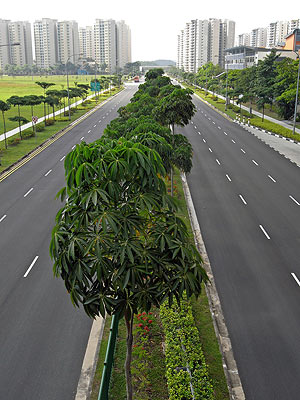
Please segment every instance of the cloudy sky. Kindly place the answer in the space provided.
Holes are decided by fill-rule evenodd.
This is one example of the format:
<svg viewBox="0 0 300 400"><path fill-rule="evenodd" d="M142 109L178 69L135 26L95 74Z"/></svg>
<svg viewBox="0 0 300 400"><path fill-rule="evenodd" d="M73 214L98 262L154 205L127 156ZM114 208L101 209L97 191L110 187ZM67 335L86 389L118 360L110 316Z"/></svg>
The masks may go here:
<svg viewBox="0 0 300 400"><path fill-rule="evenodd" d="M132 34L132 61L141 60L168 59L176 60L177 36L186 23L192 19L206 19L211 18L230 19L236 22L236 35L246 32L258 27L266 27L269 23L279 20L300 19L300 8L297 0L290 0L287 8L281 1L278 6L275 1L253 0L243 2L235 0L201 0L179 0L179 4L176 0L127 1L121 0L104 0L72 1L51 0L50 2L38 0L16 0L14 1L6 1L1 7L1 14L0 18L14 21L21 20L27 20L32 23L35 19L50 18L61 20L76 20L80 27L93 24L95 19L107 19L124 20L130 26Z"/></svg>

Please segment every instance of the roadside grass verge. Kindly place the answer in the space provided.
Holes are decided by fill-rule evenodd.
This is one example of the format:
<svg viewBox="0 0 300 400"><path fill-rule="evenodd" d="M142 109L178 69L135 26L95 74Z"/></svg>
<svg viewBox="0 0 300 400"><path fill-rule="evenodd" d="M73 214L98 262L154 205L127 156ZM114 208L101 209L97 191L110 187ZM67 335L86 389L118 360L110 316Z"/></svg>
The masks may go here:
<svg viewBox="0 0 300 400"><path fill-rule="evenodd" d="M8 142L13 142L16 144L10 144L6 150L4 141L0 141L0 159L1 163L0 168L0 173L7 168L51 137L66 127L71 123L92 109L96 106L96 101L94 100L89 100L87 105L79 107L71 114L71 121L68 120L68 117L56 117L56 120L54 124L45 127L43 122L37 125L44 129L40 132L37 132L36 136L33 136L19 141L20 137L18 133L8 139ZM101 95L97 104L99 104L109 98L109 93ZM116 89L111 92L111 96L117 93L122 89ZM31 132L33 128L29 128L21 133Z"/></svg>
<svg viewBox="0 0 300 400"><path fill-rule="evenodd" d="M196 326L199 332L200 340L207 365L209 376L211 378L214 390L214 395L216 400L225 400L230 398L229 395L227 384L223 368L222 358L219 347L214 328L211 314L205 290L203 288L202 292L198 299L193 298L191 302L193 314ZM191 239L193 241L193 235L190 223L179 171L175 170L174 178L176 182L176 192L180 207L180 211L179 216L186 222Z"/></svg>
<svg viewBox="0 0 300 400"><path fill-rule="evenodd" d="M225 101L221 99L216 100L216 97L209 94L205 95L205 90L198 89L190 85L184 84L184 86L191 88L194 92L204 100L205 100L217 109L222 112L226 114L235 121L236 117L236 114L240 114L246 118L246 124L247 122L247 118L250 118L250 124L257 127L271 132L300 142L300 134L296 133L295 132L294 136L291 130L271 121L267 120L262 121L260 117L253 115L251 116L249 112L245 110L241 109L241 113L239 107L235 105L230 105L226 112L225 107ZM300 127L298 124L297 127Z"/></svg>

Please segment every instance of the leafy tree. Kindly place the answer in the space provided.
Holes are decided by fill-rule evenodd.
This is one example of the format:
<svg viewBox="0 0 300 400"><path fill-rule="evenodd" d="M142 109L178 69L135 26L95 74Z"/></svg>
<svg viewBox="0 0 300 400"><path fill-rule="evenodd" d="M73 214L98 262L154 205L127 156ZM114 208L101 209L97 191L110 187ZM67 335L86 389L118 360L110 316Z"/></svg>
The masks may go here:
<svg viewBox="0 0 300 400"><path fill-rule="evenodd" d="M21 122L20 107L24 105L25 105L23 97L16 96L12 96L6 101L10 104L14 106L18 106L18 119L14 119L14 121L18 121L20 138L22 139L21 126Z"/></svg>
<svg viewBox="0 0 300 400"><path fill-rule="evenodd" d="M267 55L265 59L259 62L257 68L257 77L255 90L257 98L257 104L260 109L262 108L263 113L262 116L262 122L264 119L264 110L265 104L273 105L274 92L274 88L276 77L276 62L279 56L276 54L276 50L272 49L271 53Z"/></svg>
<svg viewBox="0 0 300 400"><path fill-rule="evenodd" d="M298 65L299 61L294 61L289 58L286 58L277 64L277 73L275 87L275 94L280 116L286 119L290 119L294 114L296 92L297 80L298 69Z"/></svg>
<svg viewBox="0 0 300 400"><path fill-rule="evenodd" d="M160 306L167 298L171 305L174 298L179 301L185 292L189 299L193 294L199 295L201 288L201 281L206 279L199 254L189 239L185 223L175 215L176 208L174 202L166 193L166 188L162 178L166 175L159 155L153 150L139 143L134 143L125 139L113 140L104 137L98 141L88 145L83 143L67 156L65 164L67 187L60 191L61 197L68 195L68 201L57 215L50 246L50 253L54 263L54 274L63 279L74 305L78 306L82 304L87 314L94 318L98 315L115 314L124 317L127 330L127 350L125 368L127 387L127 399L132 400L131 372L133 315L140 311L149 311L152 306Z"/></svg>
<svg viewBox="0 0 300 400"><path fill-rule="evenodd" d="M7 144L6 131L5 116L5 112L9 110L11 108L9 103L5 102L1 100L0 101L0 109L2 113L3 122L4 126L4 130L5 146L6 150L7 148Z"/></svg>
<svg viewBox="0 0 300 400"><path fill-rule="evenodd" d="M177 88L171 93L165 97L160 100L158 106L153 110L153 114L156 119L164 125L169 125L172 127L173 141L172 145L175 146L174 135L175 125L183 126L189 123L190 120L195 113L196 109L195 105L193 104L191 95L193 92L189 89L181 89ZM171 194L173 197L173 168L171 168Z"/></svg>
<svg viewBox="0 0 300 400"><path fill-rule="evenodd" d="M145 75L145 79L146 81L150 80L155 79L158 77L163 75L164 74L164 70L161 68L157 68L153 69L150 69Z"/></svg>

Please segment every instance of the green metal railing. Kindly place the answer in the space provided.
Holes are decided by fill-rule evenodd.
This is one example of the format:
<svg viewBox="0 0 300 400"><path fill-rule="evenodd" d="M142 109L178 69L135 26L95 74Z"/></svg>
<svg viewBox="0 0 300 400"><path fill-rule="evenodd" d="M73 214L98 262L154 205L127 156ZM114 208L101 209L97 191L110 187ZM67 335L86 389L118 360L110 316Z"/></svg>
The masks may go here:
<svg viewBox="0 0 300 400"><path fill-rule="evenodd" d="M118 315L113 315L112 318L106 353L103 369L101 380L100 388L98 398L98 400L108 400L108 396L113 364L116 342L118 331L119 318Z"/></svg>

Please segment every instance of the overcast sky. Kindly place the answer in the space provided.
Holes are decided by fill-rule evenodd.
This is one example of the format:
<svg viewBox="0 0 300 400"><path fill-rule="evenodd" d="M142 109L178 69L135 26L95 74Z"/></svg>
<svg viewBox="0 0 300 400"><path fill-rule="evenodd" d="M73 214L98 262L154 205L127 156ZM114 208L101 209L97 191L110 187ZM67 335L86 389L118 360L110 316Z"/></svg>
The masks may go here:
<svg viewBox="0 0 300 400"><path fill-rule="evenodd" d="M236 35L246 32L258 27L265 27L271 22L300 18L300 9L298 0L290 0L286 5L281 2L258 0L239 1L235 0L201 0L179 0L179 4L174 0L156 0L135 2L122 0L102 0L72 1L53 0L49 1L33 0L16 0L14 1L5 1L1 6L1 13L0 18L14 21L21 20L27 20L32 23L37 19L50 18L61 20L76 20L80 27L94 24L95 19L107 19L124 20L130 26L132 34L132 61L140 60L171 59L176 61L177 51L177 35L191 19L206 19L211 18L230 19L236 22Z"/></svg>

